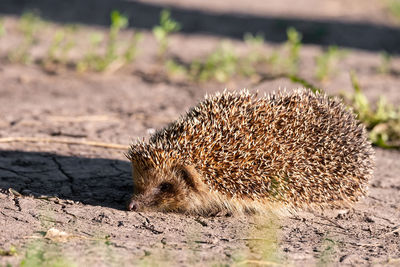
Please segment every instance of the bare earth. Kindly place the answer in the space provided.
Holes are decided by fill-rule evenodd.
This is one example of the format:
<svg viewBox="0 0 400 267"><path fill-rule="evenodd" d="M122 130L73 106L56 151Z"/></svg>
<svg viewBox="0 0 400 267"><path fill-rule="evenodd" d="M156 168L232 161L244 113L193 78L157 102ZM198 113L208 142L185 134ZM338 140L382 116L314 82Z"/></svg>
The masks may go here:
<svg viewBox="0 0 400 267"><path fill-rule="evenodd" d="M306 211L286 216L254 217L196 217L177 214L126 212L124 206L132 191L130 164L123 155L126 150L75 144L13 142L0 144L0 249L7 251L14 246L18 254L10 256L0 256L0 265L18 265L22 260L29 263L40 258L68 265L84 266L177 265L183 266L240 265L327 265L400 265L400 151L376 149L376 170L370 185L369 195L349 210ZM115 143L128 146L135 138L144 137L175 119L202 98L204 94L229 89L247 88L261 92L270 92L280 87L289 89L299 87L285 78L277 78L257 83L238 77L226 84L210 83L198 84L166 79L155 64L156 45L151 33L145 32L137 61L131 66L110 74L87 73L81 74L66 69L48 73L35 64L29 65L10 64L4 58L0 62L0 137L34 137ZM362 87L368 98L373 101L383 94L392 104L400 104L400 57L394 56L389 74L378 74L376 70L380 63L380 48L376 46L364 47L348 45L348 55L340 62L336 75L329 81L320 85L330 94L352 91L349 75L349 70L356 70ZM299 17L356 22L365 21L372 25L383 25L399 35L399 29L393 19L387 16L379 1L355 1L365 12L330 1L331 7L309 0L310 5L315 5L314 11L298 9ZM281 5L264 6L262 1L255 1L253 6L239 6L236 11L233 1L206 6L204 1L168 1L172 7L199 9L203 12L247 12L256 16L296 16L296 10L291 1ZM196 34L192 28L191 34L175 34L171 41L171 53L184 61L199 57L214 49L221 39L234 36L212 36L205 34ZM300 76L314 81L315 56L321 52L321 47L311 38L309 43L302 48ZM14 3L7 1L0 8L7 15L6 26L15 28ZM7 39L0 39L1 57L5 57L6 51L19 40L10 32ZM72 235L60 241L43 237L51 227ZM243 49L243 43L238 40L230 40L238 50ZM400 44L394 42L387 45L394 53ZM44 52L37 46L34 51L38 55ZM162 1L151 1L155 6ZM380 8L370 8L374 3ZM267 43L266 52L272 45ZM37 1L44 6L46 1Z"/></svg>

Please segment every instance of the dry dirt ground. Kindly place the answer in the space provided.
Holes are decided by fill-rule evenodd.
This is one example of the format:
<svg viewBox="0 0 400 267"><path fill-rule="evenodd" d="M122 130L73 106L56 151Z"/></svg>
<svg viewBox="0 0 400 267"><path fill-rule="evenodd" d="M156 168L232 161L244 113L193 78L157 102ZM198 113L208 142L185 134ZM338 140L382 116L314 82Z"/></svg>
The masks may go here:
<svg viewBox="0 0 400 267"><path fill-rule="evenodd" d="M10 265L41 266L45 262L50 266L114 266L151 265L210 266L247 265L251 266L288 265L302 266L317 265L394 265L400 265L400 151L376 149L376 167L368 196L349 210L327 210L323 212L303 212L283 217L217 217L205 218L175 214L126 212L123 208L132 191L130 165L123 154L125 150L74 144L13 142L0 144L0 249L7 252L15 246L17 255L0 256L0 265ZM171 42L171 53L184 60L198 57L215 48L221 38L234 38L230 41L239 48L244 44L235 39L250 21L250 28L256 30L264 22L273 35L265 37L268 42L281 42L282 27L289 24L305 29L306 44L302 49L300 75L312 81L315 66L314 57L321 52L321 45L337 43L348 49L348 55L341 61L337 74L328 82L320 85L330 94L352 91L348 73L351 69L356 71L363 89L369 99L374 100L384 94L392 104L400 104L400 59L395 55L389 74L380 74L375 70L380 63L379 51L384 48L393 53L399 52L399 29L380 1L323 1L308 0L299 8L296 1L284 1L280 4L264 4L265 1L256 1L251 5L245 5L240 1L192 1L151 1L151 4L138 1L97 1L102 4L93 9L98 16L86 16L94 4L91 0L80 13L52 7L49 1L5 1L0 4L0 11L6 18L7 27L14 27L16 14L25 8L38 8L47 19L102 25L111 7L120 5L136 13L139 6L153 15L133 23L145 30L157 19L159 10L167 4L184 25L184 33L173 35ZM0 137L35 137L83 141L87 140L127 145L136 138L146 136L175 119L202 98L204 94L220 91L227 87L231 89L247 88L267 92L285 87L289 89L300 86L284 78L272 79L255 84L243 78L234 78L226 84L210 83L201 84L171 81L159 76L154 61L156 45L150 33L146 33L135 65L111 74L86 73L78 74L71 70L48 73L35 64L29 65L12 64L3 59L0 63ZM2 57L17 42L10 32L9 38L0 40ZM60 240L43 237L53 227L70 235ZM312 35L314 24L327 33L320 38ZM285 21L285 25L270 23L275 20Z"/></svg>

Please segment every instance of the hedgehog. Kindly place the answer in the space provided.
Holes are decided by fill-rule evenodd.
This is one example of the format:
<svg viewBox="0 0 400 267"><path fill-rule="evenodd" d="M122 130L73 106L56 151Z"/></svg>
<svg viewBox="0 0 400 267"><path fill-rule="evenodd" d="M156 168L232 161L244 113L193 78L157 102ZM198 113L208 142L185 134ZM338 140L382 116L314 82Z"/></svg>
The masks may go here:
<svg viewBox="0 0 400 267"><path fill-rule="evenodd" d="M374 165L374 154L364 126L357 120L355 115L339 99L329 97L323 93L313 92L307 89L296 89L291 92L281 91L260 97L245 89L240 91L218 93L214 95L208 96L184 115L164 128L157 131L145 142L143 139L132 145L126 155L131 162L134 187L133 195L127 206L128 210L137 211L152 211L175 212L202 215L217 214L223 212L227 214L238 213L260 213L276 209L298 210L312 207L321 208L344 208L349 207L365 195Z"/></svg>

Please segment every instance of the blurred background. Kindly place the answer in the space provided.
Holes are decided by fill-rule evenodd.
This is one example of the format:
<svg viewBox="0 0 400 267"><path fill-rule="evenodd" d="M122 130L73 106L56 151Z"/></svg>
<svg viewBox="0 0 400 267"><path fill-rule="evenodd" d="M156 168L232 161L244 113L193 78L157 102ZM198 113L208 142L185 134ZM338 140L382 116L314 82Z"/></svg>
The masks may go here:
<svg viewBox="0 0 400 267"><path fill-rule="evenodd" d="M34 11L44 19L57 23L68 23L107 27L110 23L109 16L112 10L118 10L129 18L129 26L136 29L150 30L158 23L161 10L166 9L170 10L173 18L181 24L180 32L191 34L208 34L216 36L242 39L245 33L264 33L265 40L271 42L284 42L286 38L285 30L289 27L293 27L302 33L302 41L307 44L330 45L336 45L347 47L392 52L399 52L399 17L399 4L397 0L380 1L376 0L357 1L332 0L324 1L308 0L302 3L293 0L277 1L268 1L254 0L249 3L234 0L224 1L202 1L198 0L182 1L166 0L162 1L98 0L80 1L76 0L68 1L52 1L48 0L30 1L21 1L5 0L0 4L1 14L19 16L28 11Z"/></svg>

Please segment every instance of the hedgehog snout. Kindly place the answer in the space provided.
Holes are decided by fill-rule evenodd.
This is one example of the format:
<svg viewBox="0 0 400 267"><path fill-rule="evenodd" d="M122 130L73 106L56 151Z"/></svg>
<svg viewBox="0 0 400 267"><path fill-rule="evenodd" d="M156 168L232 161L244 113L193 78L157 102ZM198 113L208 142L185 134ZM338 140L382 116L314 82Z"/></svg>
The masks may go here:
<svg viewBox="0 0 400 267"><path fill-rule="evenodd" d="M140 201L136 200L132 198L128 203L126 206L126 209L130 211L140 211L143 207L143 206Z"/></svg>
<svg viewBox="0 0 400 267"><path fill-rule="evenodd" d="M139 202L135 200L131 199L128 203L127 206L127 210L132 211L138 211L140 206Z"/></svg>
<svg viewBox="0 0 400 267"><path fill-rule="evenodd" d="M155 206L155 194L150 194L149 192L145 192L147 193L133 194L126 207L128 211L141 211L148 210L150 207Z"/></svg>

